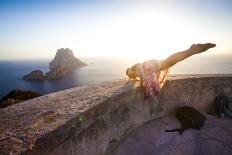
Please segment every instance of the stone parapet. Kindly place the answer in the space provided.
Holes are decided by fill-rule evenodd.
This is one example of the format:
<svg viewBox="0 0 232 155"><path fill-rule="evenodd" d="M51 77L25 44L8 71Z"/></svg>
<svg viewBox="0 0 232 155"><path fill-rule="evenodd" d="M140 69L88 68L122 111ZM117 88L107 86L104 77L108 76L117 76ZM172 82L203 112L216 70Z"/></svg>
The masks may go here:
<svg viewBox="0 0 232 155"><path fill-rule="evenodd" d="M196 75L180 76L170 76L158 96L145 100L143 93L136 83L128 82L125 80L120 80L112 82L108 82L98 85L77 87L66 90L53 93L4 108L0 110L0 154L42 154L61 155L66 154L94 155L103 154L117 142L134 129L151 120L168 114L174 111L176 107L186 105L192 106L200 110L204 110L208 108L218 94L223 93L228 96L232 97L232 75Z"/></svg>

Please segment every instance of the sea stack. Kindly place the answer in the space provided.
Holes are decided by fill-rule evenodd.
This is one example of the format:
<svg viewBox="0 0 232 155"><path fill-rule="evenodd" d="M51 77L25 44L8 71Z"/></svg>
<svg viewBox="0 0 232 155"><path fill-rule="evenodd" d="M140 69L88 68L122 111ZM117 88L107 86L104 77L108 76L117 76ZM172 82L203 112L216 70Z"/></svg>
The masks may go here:
<svg viewBox="0 0 232 155"><path fill-rule="evenodd" d="M52 79L56 79L66 75L76 69L88 65L86 64L74 56L73 51L68 48L62 48L57 50L55 57L49 64L49 70L47 73L43 74L43 72L39 70L32 71L30 74L24 76L23 79L26 80L37 80Z"/></svg>
<svg viewBox="0 0 232 155"><path fill-rule="evenodd" d="M73 51L68 48L65 49L63 48L57 50L55 58L49 63L49 67L50 71L46 73L45 78L48 79L55 79L61 77L74 70L81 67L86 66L86 64L78 59L74 56Z"/></svg>

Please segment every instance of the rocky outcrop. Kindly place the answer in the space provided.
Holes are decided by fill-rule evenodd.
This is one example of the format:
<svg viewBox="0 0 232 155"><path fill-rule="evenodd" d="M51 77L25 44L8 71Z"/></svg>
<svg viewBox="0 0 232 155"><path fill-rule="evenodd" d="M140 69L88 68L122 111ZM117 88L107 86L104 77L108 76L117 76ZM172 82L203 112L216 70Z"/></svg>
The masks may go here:
<svg viewBox="0 0 232 155"><path fill-rule="evenodd" d="M43 80L45 76L44 75L42 71L40 70L35 70L33 71L27 75L26 75L22 78L25 80Z"/></svg>
<svg viewBox="0 0 232 155"><path fill-rule="evenodd" d="M88 65L86 64L74 56L73 51L68 48L65 49L63 48L57 50L55 58L49 63L49 70L44 76L44 73L43 72L39 70L35 70L33 71L29 74L24 76L23 79L26 80L39 80L52 79L56 79L61 77L76 69Z"/></svg>
<svg viewBox="0 0 232 155"><path fill-rule="evenodd" d="M77 68L79 68L87 65L75 57L72 51L68 48L65 49L63 48L60 49L58 49L55 58L49 63L49 67L50 71L45 75L46 79L55 79L65 75L70 72Z"/></svg>
<svg viewBox="0 0 232 155"><path fill-rule="evenodd" d="M24 90L15 89L17 90L12 90L10 93L3 97L0 101L0 108L3 108L17 103L31 99L37 97L38 97L42 95L36 92Z"/></svg>

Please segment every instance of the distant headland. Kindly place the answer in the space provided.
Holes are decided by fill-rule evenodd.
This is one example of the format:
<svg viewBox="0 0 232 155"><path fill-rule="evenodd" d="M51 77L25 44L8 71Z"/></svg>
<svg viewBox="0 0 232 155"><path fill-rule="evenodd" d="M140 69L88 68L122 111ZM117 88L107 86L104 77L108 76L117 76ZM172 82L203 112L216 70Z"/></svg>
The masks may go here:
<svg viewBox="0 0 232 155"><path fill-rule="evenodd" d="M74 56L73 51L68 48L62 48L57 50L55 57L49 64L49 70L48 72L44 74L41 70L35 70L28 74L24 76L23 77L24 80L47 80L56 79L66 75L67 74L78 68L86 66L88 64L86 64Z"/></svg>
<svg viewBox="0 0 232 155"><path fill-rule="evenodd" d="M43 95L41 94L33 91L20 89L16 89L14 90L13 90L6 95L0 99L0 109L11 105L25 101L31 99L41 96Z"/></svg>

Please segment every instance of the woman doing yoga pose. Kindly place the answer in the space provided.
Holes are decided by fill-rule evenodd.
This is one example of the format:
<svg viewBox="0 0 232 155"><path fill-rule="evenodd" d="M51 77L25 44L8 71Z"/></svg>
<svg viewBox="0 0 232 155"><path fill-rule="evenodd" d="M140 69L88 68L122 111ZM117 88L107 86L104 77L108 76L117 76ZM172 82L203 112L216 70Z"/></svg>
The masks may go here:
<svg viewBox="0 0 232 155"><path fill-rule="evenodd" d="M142 63L138 63L134 65L126 70L126 74L129 78L130 79L135 79L139 78L140 80L140 85L144 87L145 87L145 94L148 98L148 96L153 96L157 95L164 84L168 73L168 69L172 66L181 61L195 54L198 54L208 50L208 49L213 48L217 45L215 44L210 43L206 43L204 44L194 44L188 49L184 51L175 53L171 55L166 59L162 61L158 61L154 59L152 60L147 60Z"/></svg>

